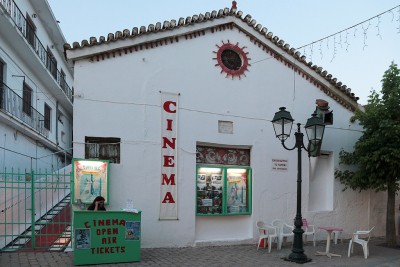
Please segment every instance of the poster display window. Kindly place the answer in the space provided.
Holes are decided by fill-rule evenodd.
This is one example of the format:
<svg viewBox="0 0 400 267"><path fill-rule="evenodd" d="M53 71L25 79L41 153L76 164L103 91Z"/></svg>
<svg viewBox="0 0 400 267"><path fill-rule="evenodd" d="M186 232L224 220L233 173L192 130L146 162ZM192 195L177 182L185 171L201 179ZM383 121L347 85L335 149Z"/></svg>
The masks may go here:
<svg viewBox="0 0 400 267"><path fill-rule="evenodd" d="M108 204L108 200L109 168L109 160L100 160L78 159L73 159L73 182L74 190L72 191L73 197L73 203L78 203L91 204L97 196L103 196L105 199L105 204Z"/></svg>
<svg viewBox="0 0 400 267"><path fill-rule="evenodd" d="M201 216L230 215L251 214L251 171L250 167L235 167L217 166L197 165L196 194L197 199L196 214Z"/></svg>

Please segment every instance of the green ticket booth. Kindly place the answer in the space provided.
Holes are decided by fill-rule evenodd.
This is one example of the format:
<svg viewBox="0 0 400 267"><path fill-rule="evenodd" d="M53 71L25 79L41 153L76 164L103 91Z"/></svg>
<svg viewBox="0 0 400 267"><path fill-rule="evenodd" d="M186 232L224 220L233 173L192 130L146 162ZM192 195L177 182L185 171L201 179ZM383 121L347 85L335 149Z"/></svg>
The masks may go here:
<svg viewBox="0 0 400 267"><path fill-rule="evenodd" d="M74 265L128 262L140 261L141 223L141 212L135 213L123 211L88 211L79 210L74 211L73 222Z"/></svg>

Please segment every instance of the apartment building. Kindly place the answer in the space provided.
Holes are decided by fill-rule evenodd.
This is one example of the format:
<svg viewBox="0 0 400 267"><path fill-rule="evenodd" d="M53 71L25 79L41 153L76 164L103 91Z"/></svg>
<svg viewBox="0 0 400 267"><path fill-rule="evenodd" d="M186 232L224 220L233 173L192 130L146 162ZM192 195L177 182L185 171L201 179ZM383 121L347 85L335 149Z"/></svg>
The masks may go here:
<svg viewBox="0 0 400 267"><path fill-rule="evenodd" d="M13 169L27 172L33 170L57 170L70 163L72 152L73 75L72 68L64 58L63 45L66 41L54 16L46 0L0 0L0 168L1 172Z"/></svg>

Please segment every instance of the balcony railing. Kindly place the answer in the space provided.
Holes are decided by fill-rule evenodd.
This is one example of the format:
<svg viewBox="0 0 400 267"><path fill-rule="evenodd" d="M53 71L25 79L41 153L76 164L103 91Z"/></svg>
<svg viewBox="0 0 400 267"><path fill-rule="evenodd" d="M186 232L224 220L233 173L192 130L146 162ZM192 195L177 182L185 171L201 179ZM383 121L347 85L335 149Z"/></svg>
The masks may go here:
<svg viewBox="0 0 400 267"><path fill-rule="evenodd" d="M25 17L13 0L0 0L0 3L6 11L10 16L14 23L31 46L39 58L59 85L62 90L71 102L73 104L73 92L66 82L64 77L61 73L56 67L56 62L43 45L27 21Z"/></svg>
<svg viewBox="0 0 400 267"><path fill-rule="evenodd" d="M7 113L19 119L32 128L41 135L48 138L50 132L44 127L45 121L45 116L39 113L36 109L29 105L28 107L23 105L23 99L11 89L6 85L4 83L0 83L0 111Z"/></svg>

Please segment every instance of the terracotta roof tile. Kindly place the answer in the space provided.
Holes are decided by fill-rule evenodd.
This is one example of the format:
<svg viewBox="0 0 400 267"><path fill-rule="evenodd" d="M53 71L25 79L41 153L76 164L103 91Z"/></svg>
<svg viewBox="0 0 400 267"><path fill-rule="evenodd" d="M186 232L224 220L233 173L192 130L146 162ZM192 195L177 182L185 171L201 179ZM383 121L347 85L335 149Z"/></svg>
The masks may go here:
<svg viewBox="0 0 400 267"><path fill-rule="evenodd" d="M328 74L328 72L321 67L306 61L306 56L297 51L283 40L276 36L265 27L260 24L257 24L256 20L249 14L243 17L243 12L235 9L224 8L218 11L206 12L205 15L201 14L197 15L189 16L185 19L181 17L178 20L164 21L161 27L161 22L157 22L156 24L150 24L148 27L142 26L140 28L134 27L131 32L127 29L123 30L123 32L119 31L114 34L110 32L107 36L107 40L104 36L100 36L98 40L94 37L90 37L89 41L83 40L80 42L73 42L72 47L69 43L64 44L64 50L71 50L80 49L86 47L94 46L116 41L120 39L130 38L134 38L138 36L153 33L170 30L174 30L176 28L183 27L229 16L241 19L242 21L246 23L265 38L271 41L287 53L291 55L307 66L333 85L340 91L346 94L353 101L357 102L358 98L354 96L350 89L336 78L332 78L332 74ZM355 109L354 104L352 108L353 111Z"/></svg>

